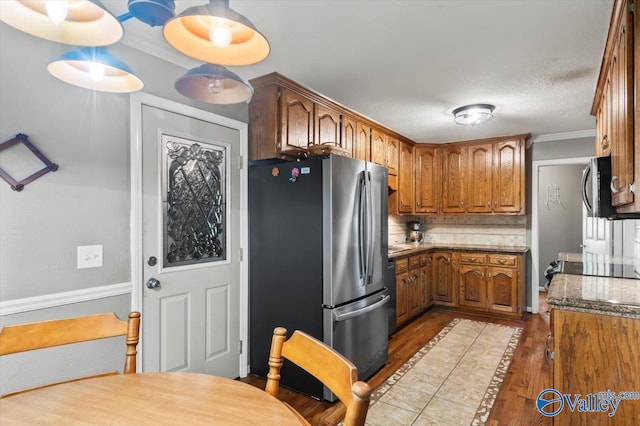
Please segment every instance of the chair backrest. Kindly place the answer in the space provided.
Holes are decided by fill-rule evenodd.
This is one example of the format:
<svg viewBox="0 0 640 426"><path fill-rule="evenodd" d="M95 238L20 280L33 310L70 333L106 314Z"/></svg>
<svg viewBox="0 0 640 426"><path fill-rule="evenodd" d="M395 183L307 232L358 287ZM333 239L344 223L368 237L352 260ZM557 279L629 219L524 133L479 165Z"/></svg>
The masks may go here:
<svg viewBox="0 0 640 426"><path fill-rule="evenodd" d="M114 313L107 313L63 319L4 326L0 332L0 356L50 347L82 342L118 336L126 336L126 353L123 374L136 373L137 344L139 340L140 312L130 312L127 321L120 320Z"/></svg>
<svg viewBox="0 0 640 426"><path fill-rule="evenodd" d="M364 426L370 400L371 388L368 384L357 379L357 369L354 364L335 350L322 342L301 331L295 331L290 338L286 340L287 329L278 326L274 330L269 359L269 369L265 391L274 396L278 396L280 373L284 358L294 363L315 377L334 393L346 407L345 426Z"/></svg>

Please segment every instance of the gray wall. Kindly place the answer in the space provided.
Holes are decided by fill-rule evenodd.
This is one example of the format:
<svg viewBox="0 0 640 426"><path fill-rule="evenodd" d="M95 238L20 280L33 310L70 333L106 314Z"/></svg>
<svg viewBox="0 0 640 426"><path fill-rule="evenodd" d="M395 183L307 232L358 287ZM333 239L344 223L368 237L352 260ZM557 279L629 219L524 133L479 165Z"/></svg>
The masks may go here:
<svg viewBox="0 0 640 426"><path fill-rule="evenodd" d="M539 263L541 271L539 278L539 287L543 287L546 281L543 272L550 262L557 259L558 252L581 252L582 232L582 214L581 181L584 165L559 165L540 167L538 181L538 215L539 237ZM557 185L559 189L559 199L561 203L547 202L548 190L551 185Z"/></svg>
<svg viewBox="0 0 640 426"><path fill-rule="evenodd" d="M51 76L46 69L47 64L74 47L46 41L26 34L0 22L0 142L12 138L18 133L25 133L40 150L61 168L56 172L48 174L26 186L22 192L13 192L7 183L0 179L0 302L14 301L60 293L85 290L113 284L130 283L130 246L129 95L94 92L67 84ZM145 83L145 92L245 122L248 116L247 105L213 106L187 99L174 90L174 81L187 70L118 43L108 49L116 57L130 66ZM125 316L131 305L130 294L76 304L0 316L0 321L5 324L111 310ZM103 268L76 269L76 246L103 244ZM6 364L0 364L3 388L32 383L39 373L30 374L17 365L33 365L18 360L14 367L6 368ZM107 351L104 347L84 358L95 358L106 367L113 369L109 356L120 357L123 351L121 345L112 343ZM23 160L12 150L10 158L17 163ZM8 383L7 378L19 378L21 383Z"/></svg>

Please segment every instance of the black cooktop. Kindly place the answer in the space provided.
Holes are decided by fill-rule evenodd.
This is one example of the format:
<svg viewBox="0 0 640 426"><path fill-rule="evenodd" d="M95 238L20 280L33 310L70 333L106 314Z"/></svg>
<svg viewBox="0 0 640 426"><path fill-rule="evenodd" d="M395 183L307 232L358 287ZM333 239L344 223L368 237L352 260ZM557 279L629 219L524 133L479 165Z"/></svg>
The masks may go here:
<svg viewBox="0 0 640 426"><path fill-rule="evenodd" d="M598 276L621 278L640 279L640 274L636 272L633 264L610 263L590 262L585 261L581 262L569 261L561 261L560 268L561 273L577 275Z"/></svg>

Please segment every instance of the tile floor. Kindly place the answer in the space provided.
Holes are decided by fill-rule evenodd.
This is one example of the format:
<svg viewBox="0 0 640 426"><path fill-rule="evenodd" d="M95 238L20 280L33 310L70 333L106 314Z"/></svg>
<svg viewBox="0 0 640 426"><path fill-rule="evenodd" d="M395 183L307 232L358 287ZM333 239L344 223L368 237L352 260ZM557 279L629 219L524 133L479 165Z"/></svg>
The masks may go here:
<svg viewBox="0 0 640 426"><path fill-rule="evenodd" d="M368 426L477 425L484 424L492 406L518 342L522 329L518 328L463 319L455 319L402 367L383 385L374 391L366 422Z"/></svg>

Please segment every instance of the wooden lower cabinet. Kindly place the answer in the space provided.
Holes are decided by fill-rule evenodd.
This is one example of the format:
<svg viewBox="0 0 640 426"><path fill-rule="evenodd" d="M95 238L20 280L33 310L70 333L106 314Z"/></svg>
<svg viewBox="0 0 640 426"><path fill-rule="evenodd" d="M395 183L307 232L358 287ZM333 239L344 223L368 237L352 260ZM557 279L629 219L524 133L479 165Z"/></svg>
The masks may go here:
<svg viewBox="0 0 640 426"><path fill-rule="evenodd" d="M464 307L471 307L486 310L487 289L486 274L486 266L470 265L460 265L458 276L459 290L458 305Z"/></svg>
<svg viewBox="0 0 640 426"><path fill-rule="evenodd" d="M456 295L454 289L455 287L452 264L452 252L434 252L432 255L432 277L433 295L434 303L441 305L452 306L456 303Z"/></svg>
<svg viewBox="0 0 640 426"><path fill-rule="evenodd" d="M522 317L524 305L523 296L524 255L483 252L433 251L396 259L396 325L401 325L433 305L437 305L494 316L507 317L518 319Z"/></svg>
<svg viewBox="0 0 640 426"><path fill-rule="evenodd" d="M589 396L601 392L640 392L640 386L640 319L595 313L569 311L554 308L551 314L551 332L546 351L547 361L551 363L552 388L563 394L569 394L573 403L577 394L588 401ZM599 412L580 412L577 407L572 411L565 400L563 409L553 418L554 425L640 425L640 399L620 401L614 416ZM554 408L546 410L550 412L559 407L556 403Z"/></svg>

